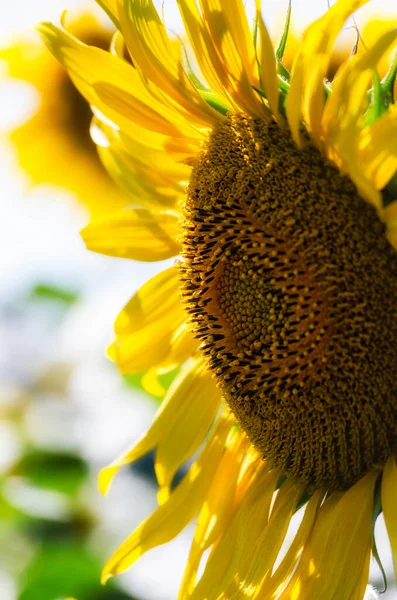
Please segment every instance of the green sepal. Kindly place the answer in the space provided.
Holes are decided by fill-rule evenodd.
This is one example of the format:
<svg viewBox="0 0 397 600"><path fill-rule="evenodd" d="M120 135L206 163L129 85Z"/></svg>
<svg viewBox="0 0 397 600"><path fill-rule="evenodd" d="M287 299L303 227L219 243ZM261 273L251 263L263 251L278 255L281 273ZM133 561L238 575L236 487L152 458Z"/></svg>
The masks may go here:
<svg viewBox="0 0 397 600"><path fill-rule="evenodd" d="M207 103L219 113L225 116L229 112L230 108L223 104L218 98L215 94L209 91L198 89L200 94Z"/></svg>
<svg viewBox="0 0 397 600"><path fill-rule="evenodd" d="M370 105L366 115L365 124L366 126L370 125L386 112L390 104L395 104L394 91L394 86L397 75L397 53L396 51L388 72L381 82L378 72L375 69L373 77L374 83L369 93L370 97Z"/></svg>
<svg viewBox="0 0 397 600"><path fill-rule="evenodd" d="M397 74L397 51L396 51L389 69L386 75L382 81L381 86L385 99L387 106L390 104L394 104L396 100L394 97L394 85L396 80Z"/></svg>
<svg viewBox="0 0 397 600"><path fill-rule="evenodd" d="M366 114L365 121L365 126L369 126L375 121L387 110L387 106L385 94L383 90L378 72L374 69L373 78L374 84L370 92L370 104Z"/></svg>
<svg viewBox="0 0 397 600"><path fill-rule="evenodd" d="M203 84L194 72L190 64L186 48L181 39L178 37L182 47L184 55L185 63L185 67L189 78L199 92L202 98L214 109L222 115L226 115L229 110L229 108L222 103L212 91L205 86Z"/></svg>
<svg viewBox="0 0 397 600"><path fill-rule="evenodd" d="M287 95L290 85L279 73L278 77L279 91L279 105L278 107L281 114L286 118L286 107L285 107ZM265 93L261 89L254 86L251 87L263 98L267 99Z"/></svg>
<svg viewBox="0 0 397 600"><path fill-rule="evenodd" d="M275 56L276 54L276 59L278 63L279 69L282 68L288 75L288 81L289 79L289 73L281 64L282 59L284 54L287 42L289 32L291 15L291 9L292 5L291 0L289 2L286 17L282 34L277 46Z"/></svg>

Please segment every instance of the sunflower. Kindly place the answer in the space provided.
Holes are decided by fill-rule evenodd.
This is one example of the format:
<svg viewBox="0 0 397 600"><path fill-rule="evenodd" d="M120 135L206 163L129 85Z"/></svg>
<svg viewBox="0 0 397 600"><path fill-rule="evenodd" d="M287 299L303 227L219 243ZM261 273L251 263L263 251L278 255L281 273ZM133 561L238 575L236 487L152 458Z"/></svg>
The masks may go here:
<svg viewBox="0 0 397 600"><path fill-rule="evenodd" d="M89 129L92 113L87 103L73 85L65 71L36 37L25 35L20 37L7 47L0 49L0 60L3 60L9 77L30 84L37 91L39 99L38 108L30 118L10 133L9 139L15 150L20 167L25 171L33 184L53 184L71 191L93 216L116 210L127 204L130 200L111 179L99 160L95 145L90 138ZM103 48L108 48L112 35L112 30L101 25L92 14L80 14L71 20L71 30L87 43ZM46 160L38 160L38 156L45 156Z"/></svg>
<svg viewBox="0 0 397 600"><path fill-rule="evenodd" d="M100 489L105 492L118 469L155 448L159 507L118 549L104 568L103 581L131 566L145 551L171 540L197 515L197 524L178 599L362 599L367 585L371 553L377 556L374 534L375 519L383 512L397 570L397 251L396 171L397 167L397 112L392 90L396 74L396 61L382 81L376 67L397 41L397 29L388 30L364 51L342 64L331 86L325 78L335 40L346 21L366 0L340 0L305 31L290 74L282 63L289 18L279 46L274 50L257 0L254 29L251 33L242 0L178 0L191 48L178 49L171 42L151 0L99 0L118 30L110 53L84 45L65 30L46 23L39 27L46 43L95 110L93 132L105 164L122 185L135 195L135 205L82 230L89 249L141 261L157 261L179 255L179 260L143 285L116 319L116 340L110 351L124 373L162 372L182 365L149 429L131 449L100 473ZM196 458L181 483L173 490L174 473L194 454ZM288 546L291 519L299 510L302 519Z"/></svg>

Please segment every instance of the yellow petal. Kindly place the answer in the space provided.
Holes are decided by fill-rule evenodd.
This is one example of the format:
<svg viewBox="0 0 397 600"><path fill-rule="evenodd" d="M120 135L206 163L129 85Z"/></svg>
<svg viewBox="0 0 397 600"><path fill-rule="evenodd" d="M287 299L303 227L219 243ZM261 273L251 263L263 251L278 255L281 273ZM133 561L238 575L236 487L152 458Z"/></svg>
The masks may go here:
<svg viewBox="0 0 397 600"><path fill-rule="evenodd" d="M154 367L175 366L169 359L172 352L173 338L176 332L187 319L180 303L176 270L173 266L160 273L143 285L119 314L115 323L116 340L114 343L112 352L120 368L123 373L140 373ZM184 359L188 359L189 353Z"/></svg>
<svg viewBox="0 0 397 600"><path fill-rule="evenodd" d="M167 209L174 208L183 196L183 189L179 191L171 186L167 188L159 188L150 181L150 177L145 179L144 173L135 160L122 149L115 146L98 147L98 153L105 168L117 184L130 194L132 202L136 205L155 210Z"/></svg>
<svg viewBox="0 0 397 600"><path fill-rule="evenodd" d="M155 8L152 0L118 0L118 12L122 32L133 60L142 71L145 77L177 103L179 107L185 109L187 117L204 126L212 126L223 117L207 104L185 72L180 55L171 42Z"/></svg>
<svg viewBox="0 0 397 600"><path fill-rule="evenodd" d="M177 137L203 137L200 133L176 111L172 111L168 106L152 97L144 85L136 69L120 58L98 48L87 46L66 32L49 23L43 23L38 28L46 45L68 72L76 86L89 103L93 105L111 121L115 123L124 131L133 133L133 126L136 124L160 134Z"/></svg>
<svg viewBox="0 0 397 600"><path fill-rule="evenodd" d="M242 0L200 0L203 16L206 23L214 45L217 50L222 62L222 72L218 73L224 86L235 103L242 109L250 114L255 114L263 117L268 112L252 86L259 87L255 50L244 6Z"/></svg>
<svg viewBox="0 0 397 600"><path fill-rule="evenodd" d="M172 257L179 253L179 245L176 240L177 236L177 218L174 213L149 211L144 209L126 209L113 214L99 222L90 224L82 230L81 234L89 250L108 255L143 261L159 261Z"/></svg>
<svg viewBox="0 0 397 600"><path fill-rule="evenodd" d="M190 327L185 321L175 330L171 338L170 345L170 351L167 360L167 364L159 367L159 372L165 372L170 370L170 365L177 366L185 362L187 358L195 354L199 347L199 343L192 335Z"/></svg>
<svg viewBox="0 0 397 600"><path fill-rule="evenodd" d="M240 431L230 433L225 453L220 462L207 496L199 514L193 541L178 598L182 600L190 595L193 591L200 562L204 551L212 545L223 533L232 514L236 492L236 488L243 458L247 448L248 438Z"/></svg>
<svg viewBox="0 0 397 600"><path fill-rule="evenodd" d="M319 19L307 28L292 68L290 89L287 98L286 108L288 120L293 137L297 144L301 145L300 122L303 119L314 141L320 141L321 133L321 121L324 104L324 80L331 59L333 46L338 35L346 20L361 6L369 0L339 0Z"/></svg>
<svg viewBox="0 0 397 600"><path fill-rule="evenodd" d="M256 0L257 15L257 19L260 37L261 49L259 54L260 72L260 77L261 83L269 104L272 113L279 123L282 124L282 119L278 109L279 89L277 73L277 69L274 51L273 44L262 17L260 0Z"/></svg>
<svg viewBox="0 0 397 600"><path fill-rule="evenodd" d="M197 154L201 146L200 141L176 140L168 139L165 146L154 148L152 142L148 144L146 138L138 135L133 138L117 128L94 118L91 130L94 140L99 145L116 147L123 150L127 155L134 159L135 163L149 169L144 176L151 174L152 179L163 185L172 185L190 179L191 167L181 163L186 157L192 154Z"/></svg>
<svg viewBox="0 0 397 600"><path fill-rule="evenodd" d="M165 486L170 474L171 479L177 469L198 447L203 438L199 439L203 428L203 422L197 421L199 404L202 399L199 387L203 384L209 398L208 405L203 412L208 409L203 419L207 424L205 434L215 417L220 403L220 395L210 377L205 370L202 359L200 358L191 361L182 369L171 385L149 429L135 444L107 467L102 470L99 479L99 486L102 493L106 493L113 478L120 467L136 460L144 455L153 448L162 444L164 440L170 441L170 434L178 428L178 435L183 435L184 439L177 438L167 455L167 449L162 451L160 458L163 461L156 465L156 472L160 473L159 484ZM179 429L186 422L191 429L182 433ZM193 390L199 392L197 401ZM180 442L180 449L174 446ZM193 412L196 422L192 418ZM207 417L212 414L211 420Z"/></svg>
<svg viewBox="0 0 397 600"><path fill-rule="evenodd" d="M363 566L361 577L355 589L349 598L349 600L365 600L365 593L368 586L368 582L370 567L371 552L371 548L368 548L364 563L364 568Z"/></svg>
<svg viewBox="0 0 397 600"><path fill-rule="evenodd" d="M387 462L384 468L382 480L381 498L382 502L382 507L386 526L392 550L395 576L397 579L397 466L395 457L391 456Z"/></svg>
<svg viewBox="0 0 397 600"><path fill-rule="evenodd" d="M221 395L211 375L207 370L203 358L200 357L192 362L189 366L181 372L170 391L173 409L168 411L163 417L164 424L162 428L162 433L157 445L155 464L155 470L160 488L158 497L161 503L168 499L171 484L177 470L200 446L208 432L217 414L221 401Z"/></svg>
<svg viewBox="0 0 397 600"><path fill-rule="evenodd" d="M380 190L384 188L397 171L397 105L391 105L383 115L362 132L359 147L358 161L367 178L371 180L377 189Z"/></svg>
<svg viewBox="0 0 397 600"><path fill-rule="evenodd" d="M229 97L225 85L225 75L223 66L214 44L209 33L207 25L203 19L198 9L196 0L177 0L180 12L196 59L210 89L215 92L226 105L234 102Z"/></svg>
<svg viewBox="0 0 397 600"><path fill-rule="evenodd" d="M142 377L141 382L142 387L148 394L158 398L162 398L166 392L166 390L160 382L158 376L158 370L152 369L146 372Z"/></svg>
<svg viewBox="0 0 397 600"><path fill-rule="evenodd" d="M324 492L318 490L309 501L306 506L304 515L298 530L285 555L281 562L272 575L267 577L263 583L259 596L262 592L264 598L268 598L273 600L277 598L293 573L295 566L299 560L303 551L305 545L311 533L316 517L319 505L324 497Z"/></svg>
<svg viewBox="0 0 397 600"><path fill-rule="evenodd" d="M365 574L368 578L367 554L371 547L371 528L374 487L378 475L378 471L373 471L344 493L333 493L325 502L321 508L311 535L303 553L302 558L292 579L281 595L279 600L336 600L350 597Z"/></svg>
<svg viewBox="0 0 397 600"><path fill-rule="evenodd" d="M263 529L258 529L256 537L252 538L243 553L240 561L236 564L233 579L225 591L225 597L232 600L256 598L261 584L267 574L271 572L289 526L291 518L296 508L297 502L303 490L288 483L283 484L279 490L267 524Z"/></svg>
<svg viewBox="0 0 397 600"><path fill-rule="evenodd" d="M148 131L142 131L140 140L133 138L95 116L91 126L91 135L94 141L98 146L98 153L107 170L119 185L128 191L132 196L130 203L148 208L161 209L174 207L185 195L186 183L190 177L191 167L179 162L198 153L199 147L187 140L170 140L162 143L160 147L151 147L153 140ZM141 132L137 126L137 136Z"/></svg>
<svg viewBox="0 0 397 600"><path fill-rule="evenodd" d="M167 502L163 504L144 522L137 529L121 546L110 559L103 570L102 581L106 582L110 577L127 569L143 554L151 548L166 543L175 537L192 520L199 510L206 497L218 465L224 451L224 447L232 422L227 416L220 420L198 460L194 463L183 480L172 494Z"/></svg>
<svg viewBox="0 0 397 600"><path fill-rule="evenodd" d="M269 473L267 464L262 463L262 469L255 474L250 486L242 497L239 505L235 511L225 531L211 552L203 574L192 594L191 600L201 600L205 598L220 598L225 591L228 584L233 581L239 566L250 551L255 540L268 523L270 505L279 476L278 472L273 471Z"/></svg>
<svg viewBox="0 0 397 600"><path fill-rule="evenodd" d="M374 183L365 172L364 167L359 161L359 147L362 124L363 114L368 104L367 91L373 75L373 69L397 38L397 29L385 33L366 53L354 58L344 66L341 74L336 78L332 92L325 108L323 120L323 130L326 147L330 158L337 161L341 169L349 174L362 196L377 207L381 208L381 198Z"/></svg>

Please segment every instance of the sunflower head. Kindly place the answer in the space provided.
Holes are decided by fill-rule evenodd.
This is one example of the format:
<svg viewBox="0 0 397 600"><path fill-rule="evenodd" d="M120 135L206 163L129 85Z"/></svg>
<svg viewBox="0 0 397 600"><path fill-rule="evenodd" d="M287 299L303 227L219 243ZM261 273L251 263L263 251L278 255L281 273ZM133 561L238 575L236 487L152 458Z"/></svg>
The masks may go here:
<svg viewBox="0 0 397 600"><path fill-rule="evenodd" d="M257 0L254 29L251 33L242 0L178 0L191 48L181 50L172 43L151 0L99 0L118 29L110 54L83 44L65 31L47 23L41 26L43 37L95 111L93 130L105 165L134 198L133 206L82 231L89 248L108 254L150 261L180 256L179 262L151 279L133 297L116 320L116 340L110 352L124 372L143 373L153 389L156 374L181 366L150 429L130 450L101 472L100 485L105 492L118 468L156 447L155 469L159 485L159 508L126 541L105 566L104 579L131 566L147 549L172 539L198 513L198 523L179 598L183 600L268 598L272 600L362 599L368 578L373 515L379 515L380 495L393 550L397 557L397 515L393 498L397 488L397 348L397 211L396 192L397 148L397 113L394 98L397 58L382 77L377 68L397 43L397 28L390 28L341 65L332 83L327 79L335 41L347 20L366 0L340 0L304 32L290 72L283 62L291 11L279 46L274 49ZM282 563L276 562L293 513L305 505L303 521ZM171 483L179 466L204 444L204 448L180 485L171 493ZM211 550L201 579L197 576L204 551ZM188 59L193 53L200 72L194 72Z"/></svg>
<svg viewBox="0 0 397 600"><path fill-rule="evenodd" d="M397 447L397 379L394 367L397 363L397 254L385 237L385 227L374 209L358 195L350 179L343 176L311 145L300 151L292 141L290 133L263 119L234 115L215 128L192 173L181 225L184 232L181 269L182 291L196 336L202 341L202 349L233 413L263 456L305 485L331 489L348 487L377 464L382 464Z"/></svg>

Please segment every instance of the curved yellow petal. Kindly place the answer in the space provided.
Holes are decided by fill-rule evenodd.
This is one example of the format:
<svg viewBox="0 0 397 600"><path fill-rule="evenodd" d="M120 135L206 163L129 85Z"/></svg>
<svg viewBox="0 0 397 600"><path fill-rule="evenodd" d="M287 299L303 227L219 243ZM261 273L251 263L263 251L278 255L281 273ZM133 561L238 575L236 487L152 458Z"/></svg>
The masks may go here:
<svg viewBox="0 0 397 600"><path fill-rule="evenodd" d="M188 458L197 448L198 431L202 431L200 422L192 422L191 412L197 417L197 406L190 407L195 400L192 396L190 386L196 390L201 382L207 383L206 390L210 398L210 405L208 412L212 411L212 421L207 420L208 425L205 434L216 415L220 402L220 396L216 392L215 384L211 381L212 385L208 385L209 374L205 373L202 359L193 359L181 371L171 385L149 429L135 444L107 467L102 470L99 477L99 485L101 493L106 493L114 476L121 467L143 456L153 448L160 445L164 439L169 438L170 434L185 419L190 422L191 429L187 432L192 437L191 441L186 440L179 453L177 449L164 458L164 463L160 463L159 468L161 474L159 483L163 486L167 475L163 470L167 466L174 470L171 477L182 462Z"/></svg>
<svg viewBox="0 0 397 600"><path fill-rule="evenodd" d="M260 0L256 0L256 15L260 37L261 46L259 54L260 72L260 78L263 89L268 101L272 114L281 125L282 119L278 109L279 91L276 60L272 41L269 34L262 17L261 6Z"/></svg>
<svg viewBox="0 0 397 600"><path fill-rule="evenodd" d="M240 503L235 510L229 523L221 538L215 544L207 562L205 570L191 596L191 600L201 600L205 598L220 598L226 590L229 583L237 579L238 568L244 563L245 558L249 553L258 536L267 526L271 501L280 474L276 471L268 472L268 467L264 462L262 469L257 471L248 488L242 497ZM224 596L229 599L229 595Z"/></svg>
<svg viewBox="0 0 397 600"><path fill-rule="evenodd" d="M395 576L397 579L397 466L396 459L393 455L387 462L384 468L382 480L381 495L383 513L392 551Z"/></svg>
<svg viewBox="0 0 397 600"><path fill-rule="evenodd" d="M220 419L205 448L200 456L190 469L188 473L172 494L167 502L163 504L145 521L134 532L120 547L110 559L104 569L102 578L103 584L112 576L129 568L140 556L153 547L166 543L175 537L194 517L207 496L208 490L211 485L224 449L226 439L233 422L227 416Z"/></svg>
<svg viewBox="0 0 397 600"><path fill-rule="evenodd" d="M244 6L242 0L200 0L201 9L214 45L222 62L221 71L218 75L236 105L248 113L263 116L267 115L267 110L262 101L252 86L259 87L259 81L255 50Z"/></svg>
<svg viewBox="0 0 397 600"><path fill-rule="evenodd" d="M379 191L384 188L397 171L397 106L392 104L384 114L368 127L363 130L360 139L357 159L368 179L370 179Z"/></svg>
<svg viewBox="0 0 397 600"><path fill-rule="evenodd" d="M176 111L172 111L169 106L157 100L149 93L136 69L125 61L116 56L97 48L85 45L65 31L49 23L40 24L38 28L46 45L68 72L74 83L87 101L98 109L111 121L127 132L133 131L133 125L136 124L162 135L178 137L202 138L202 135L193 126Z"/></svg>
<svg viewBox="0 0 397 600"><path fill-rule="evenodd" d="M157 398L162 398L167 391L159 380L159 371L155 369L151 369L142 376L141 381L141 386L148 394Z"/></svg>
<svg viewBox="0 0 397 600"><path fill-rule="evenodd" d="M205 21L202 17L198 8L196 0L177 0L178 5L185 27L187 33L197 61L204 77L211 90L215 92L226 105L233 105L233 101L229 96L225 87L224 74L224 67L209 33L207 25Z"/></svg>
<svg viewBox="0 0 397 600"><path fill-rule="evenodd" d="M171 212L151 211L144 209L126 209L110 215L106 219L90 224L80 232L88 249L103 254L143 261L159 261L172 257L179 253L179 245L176 240L177 236L177 216Z"/></svg>
<svg viewBox="0 0 397 600"><path fill-rule="evenodd" d="M145 166L148 169L146 173L151 175L151 181L155 182L159 185L174 185L183 181L188 182L191 172L191 167L181 162L188 156L192 154L197 154L201 147L201 143L197 141L180 140L180 139L174 141L169 139L165 146L158 148L154 148L147 145L145 137L139 136L132 138L124 132L97 119L94 119L94 127L98 127L99 131L99 139L95 141L100 145L116 147L123 150L142 170Z"/></svg>
<svg viewBox="0 0 397 600"><path fill-rule="evenodd" d="M341 598L350 598L365 574L368 578L368 565L367 558L371 545L371 529L374 487L379 473L375 470L364 477L346 492L334 493L327 499L321 508L311 535L303 552L301 560L292 579L280 596L280 600L335 600Z"/></svg>
<svg viewBox="0 0 397 600"><path fill-rule="evenodd" d="M163 503L169 496L171 483L178 468L197 450L207 434L218 412L222 397L211 375L207 370L203 358L200 357L192 362L180 374L172 387L171 399L173 410L168 412L163 418L169 421L163 424L161 436L157 445L155 463L155 470L160 489L158 494L159 502Z"/></svg>
<svg viewBox="0 0 397 600"><path fill-rule="evenodd" d="M231 432L228 439L225 452L219 464L210 489L198 517L194 537L179 593L178 599L182 600L190 596L194 589L198 569L204 551L212 545L223 533L232 514L236 493L236 489L243 459L249 442L247 436L240 431Z"/></svg>
<svg viewBox="0 0 397 600"><path fill-rule="evenodd" d="M197 154L199 147L186 140L174 140L179 142L176 146L170 137L168 143L164 144L162 149L150 147L146 143L149 131L141 134L142 140L134 139L95 116L91 126L91 135L98 147L98 153L108 172L119 185L131 194L130 204L156 209L173 208L184 196L187 182L192 168L180 162L193 154ZM150 145L152 140L148 139Z"/></svg>
<svg viewBox="0 0 397 600"><path fill-rule="evenodd" d="M142 167L134 158L129 155L122 149L114 145L103 147L98 147L98 154L104 166L115 182L129 194L131 203L137 206L144 207L151 210L174 209L179 201L183 198L184 192L184 188L181 184L179 191L175 183L166 187L160 186L154 181L155 177L155 171L146 167Z"/></svg>
<svg viewBox="0 0 397 600"><path fill-rule="evenodd" d="M116 340L111 348L111 355L117 362L119 367L123 373L143 373L151 368L162 367L175 367L172 345L176 333L186 320L186 316L180 304L178 284L175 267L170 267L157 275L144 284L119 314L115 323ZM184 360L190 356L190 347L183 344L189 352Z"/></svg>
<svg viewBox="0 0 397 600"><path fill-rule="evenodd" d="M255 598L266 575L271 572L286 534L293 514L303 490L286 481L279 490L267 524L250 541L241 557L240 561L235 565L233 577L225 591L226 598L233 600Z"/></svg>
<svg viewBox="0 0 397 600"><path fill-rule="evenodd" d="M364 198L379 208L381 207L381 198L376 186L364 169L365 165L360 164L359 146L364 112L368 105L367 91L373 76L373 70L379 61L397 39L397 28L384 34L365 54L356 57L344 66L340 75L336 79L325 109L322 125L325 144L329 157L336 162L341 169L347 172Z"/></svg>
<svg viewBox="0 0 397 600"><path fill-rule="evenodd" d="M186 73L180 56L171 42L155 8L152 0L118 0L118 11L121 29L132 58L143 72L144 76L186 111L186 116L197 123L207 127L212 126L223 117L206 103ZM163 96L163 102L167 100Z"/></svg>
<svg viewBox="0 0 397 600"><path fill-rule="evenodd" d="M371 552L371 548L367 548L367 554L365 558L364 565L361 576L358 582L356 587L349 598L349 600L365 600L366 596L365 594L368 587L368 581L370 568Z"/></svg>
<svg viewBox="0 0 397 600"><path fill-rule="evenodd" d="M321 122L325 99L324 92L324 80L331 59L333 46L340 31L348 17L369 0L339 0L327 10L326 14L309 26L305 32L301 45L292 67L290 89L287 98L286 108L288 120L293 137L297 144L301 146L300 123L302 119L305 123L315 143L321 141Z"/></svg>
<svg viewBox="0 0 397 600"><path fill-rule="evenodd" d="M324 497L324 491L318 490L307 503L304 515L298 530L285 555L273 574L266 577L259 592L258 596L268 599L274 600L278 597L290 578L302 554L305 545L310 535L314 525L320 503Z"/></svg>

